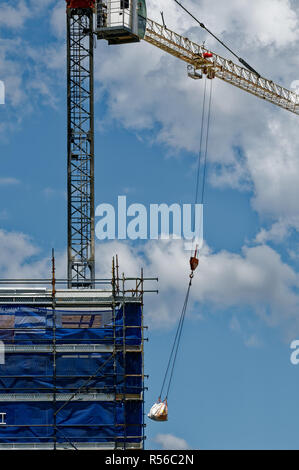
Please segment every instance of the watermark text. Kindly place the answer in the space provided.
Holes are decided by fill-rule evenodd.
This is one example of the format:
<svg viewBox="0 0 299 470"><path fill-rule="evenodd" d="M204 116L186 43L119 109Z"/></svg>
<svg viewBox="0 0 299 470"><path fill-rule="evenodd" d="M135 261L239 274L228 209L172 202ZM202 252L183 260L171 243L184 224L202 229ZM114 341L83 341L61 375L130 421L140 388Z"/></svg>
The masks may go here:
<svg viewBox="0 0 299 470"><path fill-rule="evenodd" d="M168 205L164 203L158 204L149 204L149 207L139 203L133 203L128 206L126 196L118 196L117 206L116 210L112 204L103 203L97 206L95 212L95 216L100 219L96 221L95 231L96 235L99 240L115 240L113 239L123 240L127 239L134 240L182 239L185 239L185 249L189 250L192 243L196 243L200 249L203 243L203 204L184 204L182 205L175 203Z"/></svg>
<svg viewBox="0 0 299 470"><path fill-rule="evenodd" d="M299 340L295 340L291 342L290 348L294 351L291 353L290 360L293 365L298 365L299 363Z"/></svg>

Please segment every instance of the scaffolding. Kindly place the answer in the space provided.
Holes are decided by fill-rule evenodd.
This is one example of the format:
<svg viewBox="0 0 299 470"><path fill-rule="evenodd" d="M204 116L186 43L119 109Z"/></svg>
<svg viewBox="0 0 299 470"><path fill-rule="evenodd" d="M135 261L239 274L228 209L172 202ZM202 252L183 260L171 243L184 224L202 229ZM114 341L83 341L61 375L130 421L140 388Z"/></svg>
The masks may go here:
<svg viewBox="0 0 299 470"><path fill-rule="evenodd" d="M144 282L157 280L143 277L142 271L139 278L114 277L95 281L95 289L63 289L64 280L57 280L54 285L52 280L0 280L0 339L5 345L5 360L0 363L0 449L80 449L144 449L144 372L143 349L144 336L143 313L143 296L145 292L158 292L154 290L144 290Z"/></svg>

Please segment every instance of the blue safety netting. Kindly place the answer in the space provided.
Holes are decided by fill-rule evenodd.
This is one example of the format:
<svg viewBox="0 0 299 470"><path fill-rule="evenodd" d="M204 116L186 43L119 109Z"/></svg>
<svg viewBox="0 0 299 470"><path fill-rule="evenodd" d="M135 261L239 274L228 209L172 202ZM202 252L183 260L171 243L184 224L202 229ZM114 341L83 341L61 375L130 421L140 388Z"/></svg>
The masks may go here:
<svg viewBox="0 0 299 470"><path fill-rule="evenodd" d="M104 442L108 441L125 442L141 442L143 430L143 403L141 399L123 399L125 394L141 396L143 389L142 353L138 349L142 340L142 320L141 305L132 303L116 310L113 317L113 310L101 311L68 311L22 306L12 306L0 307L0 340L10 348L5 352L5 363L0 365L0 412L6 414L5 419L6 425L0 425L0 443L21 443L52 442L54 438L59 442ZM65 352L55 351L50 346L54 344L58 345L101 345L110 346L107 351L99 352L70 351L70 346ZM79 388L82 395L105 394L100 401L77 401L76 396L59 411L56 411L66 402L59 398L61 393L76 394ZM35 350L34 346L48 348L48 352ZM109 394L116 398L111 401L105 399ZM42 396L50 396L50 401L43 401ZM130 346L131 350L124 353L124 346ZM138 351L132 350L136 346Z"/></svg>

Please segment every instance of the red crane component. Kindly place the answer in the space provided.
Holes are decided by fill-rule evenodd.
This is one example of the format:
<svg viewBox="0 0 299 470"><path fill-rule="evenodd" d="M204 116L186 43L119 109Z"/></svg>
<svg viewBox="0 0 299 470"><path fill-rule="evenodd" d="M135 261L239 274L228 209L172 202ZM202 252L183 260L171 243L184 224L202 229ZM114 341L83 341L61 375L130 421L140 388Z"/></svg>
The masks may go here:
<svg viewBox="0 0 299 470"><path fill-rule="evenodd" d="M94 8L95 4L95 0L66 0L67 6L67 8L74 8L72 9L79 8Z"/></svg>
<svg viewBox="0 0 299 470"><path fill-rule="evenodd" d="M195 252L193 257L190 257L190 267L193 274L193 271L195 271L199 263L199 261L197 257L197 254L198 246L196 246Z"/></svg>
<svg viewBox="0 0 299 470"><path fill-rule="evenodd" d="M204 54L203 52L203 58L212 58L213 56L213 54L209 52L205 52Z"/></svg>

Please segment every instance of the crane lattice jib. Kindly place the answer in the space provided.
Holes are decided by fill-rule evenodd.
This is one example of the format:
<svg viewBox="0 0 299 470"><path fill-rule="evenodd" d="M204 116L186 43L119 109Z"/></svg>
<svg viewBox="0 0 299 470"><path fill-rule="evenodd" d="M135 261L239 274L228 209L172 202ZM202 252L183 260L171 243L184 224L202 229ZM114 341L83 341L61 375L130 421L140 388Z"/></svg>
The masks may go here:
<svg viewBox="0 0 299 470"><path fill-rule="evenodd" d="M211 58L204 58L202 54L212 52L200 45L199 45L151 20L147 18L146 31L144 40L154 45L191 65L198 70L204 70L210 68L214 68L215 76L227 82L260 98L270 102L296 114L299 114L299 97L296 93L276 84L272 81L259 76L252 72L214 53Z"/></svg>

